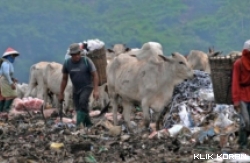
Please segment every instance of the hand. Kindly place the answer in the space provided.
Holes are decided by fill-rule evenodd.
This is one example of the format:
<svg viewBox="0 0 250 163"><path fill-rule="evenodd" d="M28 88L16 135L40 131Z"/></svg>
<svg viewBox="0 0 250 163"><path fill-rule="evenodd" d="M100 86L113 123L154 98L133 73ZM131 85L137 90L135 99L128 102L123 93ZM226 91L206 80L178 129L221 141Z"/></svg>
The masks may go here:
<svg viewBox="0 0 250 163"><path fill-rule="evenodd" d="M12 82L11 87L14 91L16 88L15 84L13 83Z"/></svg>
<svg viewBox="0 0 250 163"><path fill-rule="evenodd" d="M99 91L98 90L94 90L93 94L93 98L96 100L100 99L99 98Z"/></svg>
<svg viewBox="0 0 250 163"><path fill-rule="evenodd" d="M14 83L18 83L18 80L14 78L12 79Z"/></svg>
<svg viewBox="0 0 250 163"><path fill-rule="evenodd" d="M237 113L240 113L241 110L239 102L238 104L234 104L234 108Z"/></svg>
<svg viewBox="0 0 250 163"><path fill-rule="evenodd" d="M59 102L63 102L64 100L64 94L62 93L63 94L60 93L58 97Z"/></svg>

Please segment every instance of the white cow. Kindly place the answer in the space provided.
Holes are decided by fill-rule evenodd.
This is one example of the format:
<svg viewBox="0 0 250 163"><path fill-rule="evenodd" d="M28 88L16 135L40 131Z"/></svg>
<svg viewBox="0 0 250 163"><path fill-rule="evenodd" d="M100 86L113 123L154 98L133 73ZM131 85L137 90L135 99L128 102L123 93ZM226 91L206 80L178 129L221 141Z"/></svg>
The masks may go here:
<svg viewBox="0 0 250 163"><path fill-rule="evenodd" d="M144 44L140 50L131 51L129 55L125 54L121 54L115 58L107 67L107 78L108 90L114 117L114 124L117 125L117 111L118 99L122 99L123 113L124 118L130 130L132 129L130 121L130 114L131 110L135 103L139 104L142 107L144 119L144 123L145 127L148 127L150 121L149 108L152 108L156 116L154 117L158 119L160 114L165 106L169 103L173 92L174 86L180 83L185 79L192 78L193 76L193 72L191 66L187 62L184 56L178 53L173 53L171 58L163 56L162 48L159 43L149 42Z"/></svg>
<svg viewBox="0 0 250 163"><path fill-rule="evenodd" d="M47 87L47 91L49 91L53 93L54 94L59 95L60 91L60 86L62 78L62 64L56 63L57 62L52 62L48 64L45 69L45 83ZM68 80L64 93L64 98L65 102L64 109L66 111L70 109L72 109L72 83L69 77Z"/></svg>
<svg viewBox="0 0 250 163"><path fill-rule="evenodd" d="M99 98L98 100L94 100L93 95L93 91L92 93L89 100L89 108L90 110L94 108L99 108L103 109L108 104L109 100L107 88L107 83L104 83L104 84L98 87L99 91Z"/></svg>
<svg viewBox="0 0 250 163"><path fill-rule="evenodd" d="M207 55L205 52L197 50L191 50L189 54L188 54L186 58L187 58L187 60L194 70L197 70L204 71L210 74L211 72L210 68L209 59L207 58L211 57L216 56L221 54L223 52L215 52L210 48L209 47L209 51Z"/></svg>
<svg viewBox="0 0 250 163"><path fill-rule="evenodd" d="M130 51L131 49L124 44L117 44L113 45L112 49L108 48L107 50L106 48L106 52L107 64L109 64L114 58L114 57L118 56L123 53Z"/></svg>
<svg viewBox="0 0 250 163"><path fill-rule="evenodd" d="M28 91L28 87L29 87L27 83L20 83L22 84L18 83L16 84L17 96L19 98L23 98L24 97L26 92ZM37 90L38 89L34 88L31 93L30 96L31 97L37 97Z"/></svg>
<svg viewBox="0 0 250 163"><path fill-rule="evenodd" d="M231 51L231 53L230 51L228 55L231 56L236 56L234 55L241 56L242 54L242 52L238 51Z"/></svg>
<svg viewBox="0 0 250 163"><path fill-rule="evenodd" d="M49 93L47 92L51 92L57 96L60 92L60 85L62 77L62 65L58 63L52 62L40 62L31 66L30 70L30 74L29 87L27 92L24 97L26 97L30 96L32 90L36 87L37 87L37 98L44 99L46 103L47 101L47 96L44 95ZM72 84L70 80L69 81L65 90L65 106L64 110L68 110L70 106L70 99L72 96Z"/></svg>

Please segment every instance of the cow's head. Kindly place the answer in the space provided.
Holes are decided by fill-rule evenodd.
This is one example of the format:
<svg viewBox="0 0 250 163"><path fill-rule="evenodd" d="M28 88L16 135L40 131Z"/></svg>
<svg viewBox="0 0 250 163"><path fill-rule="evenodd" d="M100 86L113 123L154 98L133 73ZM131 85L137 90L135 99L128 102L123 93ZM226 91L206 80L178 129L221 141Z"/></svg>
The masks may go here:
<svg viewBox="0 0 250 163"><path fill-rule="evenodd" d="M222 54L224 52L222 51L216 51L215 53L214 47L209 47L208 50L209 48L208 52L209 50L208 55L208 57L214 57Z"/></svg>
<svg viewBox="0 0 250 163"><path fill-rule="evenodd" d="M127 52L131 50L130 48L125 45L127 44L115 44L113 47L113 51L115 52L116 56L120 55L122 53Z"/></svg>
<svg viewBox="0 0 250 163"><path fill-rule="evenodd" d="M184 81L182 80L193 78L194 76L192 68L184 56L177 52L173 52L175 53L172 53L172 57L167 57L160 55L159 56L167 63L169 63L170 64L166 67L168 71L172 71L172 77L177 79L173 79L179 82L180 81Z"/></svg>
<svg viewBox="0 0 250 163"><path fill-rule="evenodd" d="M193 72L191 65L187 62L187 60L184 56L177 52L173 52L175 53L172 53L172 57L174 61L174 63L175 71L180 78L185 79L193 78L194 75Z"/></svg>

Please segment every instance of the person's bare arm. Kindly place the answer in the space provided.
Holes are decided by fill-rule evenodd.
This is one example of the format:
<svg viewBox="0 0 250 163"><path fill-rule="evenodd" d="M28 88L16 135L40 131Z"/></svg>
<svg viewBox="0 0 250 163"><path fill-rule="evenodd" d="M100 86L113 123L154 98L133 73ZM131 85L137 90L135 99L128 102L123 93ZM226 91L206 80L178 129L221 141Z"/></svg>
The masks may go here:
<svg viewBox="0 0 250 163"><path fill-rule="evenodd" d="M63 73L62 79L60 87L59 101L63 101L64 99L64 91L66 87L68 80L68 74L67 73Z"/></svg>
<svg viewBox="0 0 250 163"><path fill-rule="evenodd" d="M94 84L93 92L94 90L93 95L94 99L96 99L96 101L99 97L99 93L98 86L99 80L98 76L97 71L93 71L92 73L91 71L93 82L93 86Z"/></svg>

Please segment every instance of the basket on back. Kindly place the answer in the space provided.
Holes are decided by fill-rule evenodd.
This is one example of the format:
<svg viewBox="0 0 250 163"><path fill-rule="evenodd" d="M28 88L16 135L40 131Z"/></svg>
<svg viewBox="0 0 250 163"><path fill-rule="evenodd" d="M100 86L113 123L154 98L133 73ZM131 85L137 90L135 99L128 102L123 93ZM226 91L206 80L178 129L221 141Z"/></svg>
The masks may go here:
<svg viewBox="0 0 250 163"><path fill-rule="evenodd" d="M106 67L107 66L106 53L105 46L104 46L100 49L96 49L92 51L89 52L87 56L92 60L96 67L98 74L99 80L99 84L98 84L99 86L107 82Z"/></svg>
<svg viewBox="0 0 250 163"><path fill-rule="evenodd" d="M209 57L209 61L211 72L211 77L213 85L214 98L216 103L221 104L232 104L231 85L232 81L232 77L233 65L236 59L237 59L241 56L236 54L235 55L221 56L213 57Z"/></svg>

